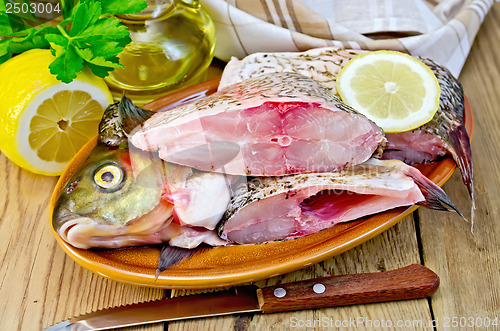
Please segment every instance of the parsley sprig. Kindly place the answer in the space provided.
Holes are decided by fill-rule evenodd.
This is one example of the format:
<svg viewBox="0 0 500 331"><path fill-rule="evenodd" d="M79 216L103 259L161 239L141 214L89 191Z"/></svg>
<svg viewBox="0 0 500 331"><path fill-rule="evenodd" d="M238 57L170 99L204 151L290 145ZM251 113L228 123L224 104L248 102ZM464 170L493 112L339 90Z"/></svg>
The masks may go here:
<svg viewBox="0 0 500 331"><path fill-rule="evenodd" d="M32 24L37 24L35 16L5 14L5 7L0 9L0 36L6 37L0 40L0 63L7 60L14 54L37 48L50 48L52 53L56 57L49 67L50 71L59 80L66 83L70 83L85 66L89 67L94 75L105 78L113 69L124 67L119 62L118 55L131 40L128 29L113 15L138 13L147 7L145 0L81 0L75 6L70 5L70 1L61 1L63 18L62 22L55 26L40 25L33 28ZM25 3L28 0L20 0Z"/></svg>

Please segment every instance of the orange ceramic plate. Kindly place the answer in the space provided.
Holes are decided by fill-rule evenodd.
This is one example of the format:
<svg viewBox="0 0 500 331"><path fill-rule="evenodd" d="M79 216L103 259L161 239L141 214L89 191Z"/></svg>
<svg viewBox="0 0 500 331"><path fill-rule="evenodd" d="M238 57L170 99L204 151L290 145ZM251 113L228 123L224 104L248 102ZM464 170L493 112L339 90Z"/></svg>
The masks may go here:
<svg viewBox="0 0 500 331"><path fill-rule="evenodd" d="M395 209L356 221L340 224L315 234L291 240L255 245L238 245L226 247L207 248L185 261L166 270L155 280L155 273L160 249L153 247L141 247L99 251L78 249L68 244L53 230L56 240L68 255L84 267L100 275L118 281L138 285L163 288L180 288L189 289L219 287L252 282L292 271L314 264L341 253L370 239L394 225L417 208L417 206ZM219 79L213 79L159 99L145 107L153 110L164 110L215 92ZM78 167L86 158L96 143L95 138L83 147L69 164L61 176L52 195L51 206L52 210L62 188ZM451 157L444 160L419 167L422 172L438 185L442 185L452 174L456 167ZM472 116L470 104L466 101L466 125L468 132L472 134Z"/></svg>

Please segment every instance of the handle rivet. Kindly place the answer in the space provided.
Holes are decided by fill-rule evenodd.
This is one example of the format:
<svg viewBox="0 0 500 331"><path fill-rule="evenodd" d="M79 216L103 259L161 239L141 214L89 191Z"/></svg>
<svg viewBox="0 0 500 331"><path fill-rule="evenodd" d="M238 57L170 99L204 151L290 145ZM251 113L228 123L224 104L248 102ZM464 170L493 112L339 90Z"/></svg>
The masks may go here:
<svg viewBox="0 0 500 331"><path fill-rule="evenodd" d="M323 284L319 283L318 283L313 286L313 291L318 294L324 293L326 288L325 287Z"/></svg>
<svg viewBox="0 0 500 331"><path fill-rule="evenodd" d="M284 297L286 294L286 290L283 288L279 287L274 290L274 296L280 298Z"/></svg>

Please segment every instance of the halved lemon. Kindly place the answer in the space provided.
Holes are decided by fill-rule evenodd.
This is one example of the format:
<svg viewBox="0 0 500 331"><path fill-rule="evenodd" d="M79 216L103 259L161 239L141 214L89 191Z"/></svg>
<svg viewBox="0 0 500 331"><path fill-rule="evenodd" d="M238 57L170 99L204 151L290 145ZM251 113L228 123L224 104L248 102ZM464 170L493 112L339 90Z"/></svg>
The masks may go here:
<svg viewBox="0 0 500 331"><path fill-rule="evenodd" d="M88 71L81 72L74 81L68 84L60 82L49 71L48 67L54 59L49 50L36 49L28 51L10 59L0 66L0 148L3 153L18 165L35 173L47 175L59 175L70 160L85 143L97 134L99 123L105 108L113 101L105 82Z"/></svg>
<svg viewBox="0 0 500 331"><path fill-rule="evenodd" d="M414 57L400 52L383 50L364 53L353 58L341 69L337 78L337 91L344 102L373 121L386 132L402 132L411 130L419 127L432 119L439 107L440 87L437 79L433 72L423 63Z"/></svg>

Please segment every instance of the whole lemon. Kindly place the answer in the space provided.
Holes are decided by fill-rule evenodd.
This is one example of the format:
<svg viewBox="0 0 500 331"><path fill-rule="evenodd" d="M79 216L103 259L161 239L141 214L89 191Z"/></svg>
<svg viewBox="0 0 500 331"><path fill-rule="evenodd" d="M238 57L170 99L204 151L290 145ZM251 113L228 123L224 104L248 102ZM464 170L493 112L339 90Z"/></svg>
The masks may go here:
<svg viewBox="0 0 500 331"><path fill-rule="evenodd" d="M55 59L50 50L34 49L25 52L8 60L0 66L0 150L11 160L19 166L35 173L47 175L59 175L70 160L83 145L98 132L98 126L104 110L113 100L104 80L93 75L88 69L78 74L76 79L68 84L60 82L50 72L48 67Z"/></svg>

